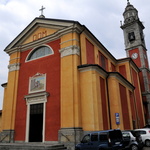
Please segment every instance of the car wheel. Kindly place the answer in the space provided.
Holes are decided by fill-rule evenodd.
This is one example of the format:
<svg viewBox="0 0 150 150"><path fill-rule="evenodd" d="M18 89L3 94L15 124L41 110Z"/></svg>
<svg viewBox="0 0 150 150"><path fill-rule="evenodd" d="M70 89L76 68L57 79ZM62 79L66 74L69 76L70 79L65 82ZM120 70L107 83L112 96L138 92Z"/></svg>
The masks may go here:
<svg viewBox="0 0 150 150"><path fill-rule="evenodd" d="M136 145L131 145L130 150L138 150L138 146Z"/></svg>
<svg viewBox="0 0 150 150"><path fill-rule="evenodd" d="M149 147L150 147L150 140L146 140L145 143L146 146Z"/></svg>

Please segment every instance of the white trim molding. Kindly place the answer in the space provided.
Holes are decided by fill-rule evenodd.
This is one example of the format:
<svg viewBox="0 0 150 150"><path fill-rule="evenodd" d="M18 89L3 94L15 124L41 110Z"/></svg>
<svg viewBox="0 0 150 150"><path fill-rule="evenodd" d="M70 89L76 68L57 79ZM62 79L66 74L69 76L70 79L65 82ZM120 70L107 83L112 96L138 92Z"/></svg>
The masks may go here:
<svg viewBox="0 0 150 150"><path fill-rule="evenodd" d="M34 93L39 92L46 91L46 74L36 73L35 75L29 78L29 88L28 92L30 93Z"/></svg>
<svg viewBox="0 0 150 150"><path fill-rule="evenodd" d="M42 44L42 45L34 47L29 53L26 58L25 62L29 62L32 61L45 57L49 56L54 54L54 51L51 46L50 46L46 44ZM41 47L48 47L51 51L52 53L39 57L35 58L30 60L29 58L34 52L35 51L39 48Z"/></svg>
<svg viewBox="0 0 150 150"><path fill-rule="evenodd" d="M80 55L80 50L79 46L73 45L72 46L66 47L59 50L60 54L61 52L61 57L72 55Z"/></svg>
<svg viewBox="0 0 150 150"><path fill-rule="evenodd" d="M14 71L18 71L20 68L20 63L16 63L8 65L9 72Z"/></svg>
<svg viewBox="0 0 150 150"><path fill-rule="evenodd" d="M42 136L43 134L42 141L43 142L45 142L45 122L46 110L46 106L47 98L49 95L49 93L47 92L42 92L40 93L27 95L24 97L26 101L27 109L26 125L26 129L25 142L29 142L29 132L30 116L30 105L35 104L43 103L43 128L42 133L43 131Z"/></svg>

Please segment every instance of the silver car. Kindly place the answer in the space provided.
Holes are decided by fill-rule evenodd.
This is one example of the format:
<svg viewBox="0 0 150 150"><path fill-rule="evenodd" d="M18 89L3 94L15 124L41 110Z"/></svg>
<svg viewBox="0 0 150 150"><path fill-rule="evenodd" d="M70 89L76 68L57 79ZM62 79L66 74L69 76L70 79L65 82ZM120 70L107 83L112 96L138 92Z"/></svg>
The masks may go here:
<svg viewBox="0 0 150 150"><path fill-rule="evenodd" d="M133 132L135 131L122 131L122 134L123 136L125 149L136 150L138 150L143 148L143 143L140 135L137 135Z"/></svg>

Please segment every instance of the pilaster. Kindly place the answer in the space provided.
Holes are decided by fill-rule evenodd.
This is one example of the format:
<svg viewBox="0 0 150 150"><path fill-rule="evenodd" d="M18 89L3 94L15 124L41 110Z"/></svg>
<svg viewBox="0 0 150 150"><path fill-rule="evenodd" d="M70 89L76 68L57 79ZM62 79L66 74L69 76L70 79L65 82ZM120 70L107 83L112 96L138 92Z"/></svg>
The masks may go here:
<svg viewBox="0 0 150 150"><path fill-rule="evenodd" d="M80 105L80 97L79 78L79 73L77 67L80 63L80 51L79 38L78 34L73 32L65 35L61 38L61 47L60 51L61 59L61 105L61 128L59 132L59 141L62 143L69 145L69 147L74 146L77 140L81 139L82 130L81 125L81 115L80 110L81 112Z"/></svg>
<svg viewBox="0 0 150 150"><path fill-rule="evenodd" d="M8 67L9 69L8 78L8 82L6 88L5 86L4 101L3 106L2 123L2 127L3 133L2 131L3 136L7 136L6 137L7 141L13 141L14 133L15 120L16 106L17 96L18 80L20 64L20 52L16 52L10 55L10 63ZM4 137L2 138L6 139Z"/></svg>

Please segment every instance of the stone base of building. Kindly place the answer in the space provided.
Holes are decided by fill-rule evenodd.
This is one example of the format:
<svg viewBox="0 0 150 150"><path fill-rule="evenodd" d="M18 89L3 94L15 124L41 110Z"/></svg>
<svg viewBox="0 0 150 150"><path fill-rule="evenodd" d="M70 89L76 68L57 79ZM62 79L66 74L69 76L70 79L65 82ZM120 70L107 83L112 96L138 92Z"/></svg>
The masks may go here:
<svg viewBox="0 0 150 150"><path fill-rule="evenodd" d="M14 141L14 130L3 130L0 134L0 142L5 143L13 143Z"/></svg>
<svg viewBox="0 0 150 150"><path fill-rule="evenodd" d="M81 139L83 136L83 132L82 128L61 128L58 133L59 142L63 144L67 147L68 150L73 150L75 149L75 145L79 143L80 143Z"/></svg>

